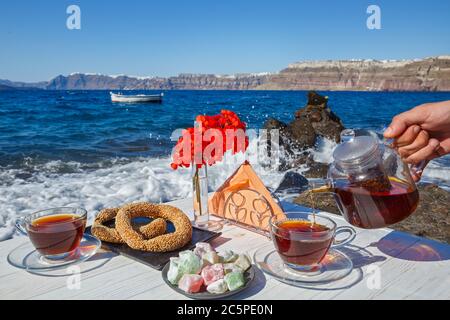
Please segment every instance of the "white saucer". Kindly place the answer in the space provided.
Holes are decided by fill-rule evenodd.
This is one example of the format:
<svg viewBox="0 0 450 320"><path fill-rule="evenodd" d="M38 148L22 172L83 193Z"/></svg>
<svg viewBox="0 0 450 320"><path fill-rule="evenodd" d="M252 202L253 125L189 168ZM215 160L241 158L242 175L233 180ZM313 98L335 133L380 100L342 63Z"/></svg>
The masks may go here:
<svg viewBox="0 0 450 320"><path fill-rule="evenodd" d="M330 249L326 257L322 260L321 267L319 270L312 272L302 272L289 268L282 260L272 244L269 244L256 250L254 254L254 262L262 271L274 277L280 281L292 285L300 286L311 285L320 285L330 283L344 278L352 272L353 268L353 262L343 253L336 249Z"/></svg>
<svg viewBox="0 0 450 320"><path fill-rule="evenodd" d="M57 261L51 261L39 254L29 240L11 251L8 255L7 259L10 264L18 268L27 270L28 272L52 276L63 275L61 272L66 272L65 268L69 266L81 264L96 254L101 246L101 241L91 235L85 234L84 235L78 248L65 258ZM101 264L106 261L98 260Z"/></svg>

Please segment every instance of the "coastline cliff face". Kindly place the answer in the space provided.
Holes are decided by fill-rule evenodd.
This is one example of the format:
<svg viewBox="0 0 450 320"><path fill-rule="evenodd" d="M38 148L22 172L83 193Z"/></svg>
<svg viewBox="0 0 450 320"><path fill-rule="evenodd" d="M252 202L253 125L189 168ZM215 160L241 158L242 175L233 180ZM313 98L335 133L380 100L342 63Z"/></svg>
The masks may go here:
<svg viewBox="0 0 450 320"><path fill-rule="evenodd" d="M258 89L313 90L352 90L375 91L450 91L450 56L448 57L440 57L409 61L373 61L369 60L357 61L347 61L303 62L292 64L277 74L272 76L269 82Z"/></svg>
<svg viewBox="0 0 450 320"><path fill-rule="evenodd" d="M417 60L391 61L364 60L320 61L299 62L290 65L285 69L277 73L223 75L203 74L182 74L168 78L160 77L135 77L123 75L113 76L94 74L75 73L67 76L60 75L45 83L39 83L38 87L49 90L145 90L149 89L168 90L306 90L367 91L450 91L450 56L442 56ZM11 86L11 81L3 84Z"/></svg>
<svg viewBox="0 0 450 320"><path fill-rule="evenodd" d="M177 76L167 78L157 77L140 78L127 76L113 76L90 74L75 73L68 76L64 76L60 75L53 79L47 84L46 89L51 90L91 90L95 89L130 90L160 89L173 90L179 89L204 90L208 89L227 90L245 90L254 89L268 81L268 76L264 74L262 75L245 74L224 76L203 74L181 74Z"/></svg>

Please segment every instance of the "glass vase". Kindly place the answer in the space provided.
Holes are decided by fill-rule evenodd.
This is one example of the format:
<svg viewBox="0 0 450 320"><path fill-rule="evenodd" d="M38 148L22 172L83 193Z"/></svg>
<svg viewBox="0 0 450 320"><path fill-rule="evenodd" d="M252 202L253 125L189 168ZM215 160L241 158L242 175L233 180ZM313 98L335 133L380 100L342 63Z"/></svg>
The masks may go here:
<svg viewBox="0 0 450 320"><path fill-rule="evenodd" d="M208 207L208 181L207 166L205 165L199 168L195 165L192 166L193 196L194 222L194 226L204 229L211 230L216 230L221 228L220 224L216 221L211 221L209 212Z"/></svg>
<svg viewBox="0 0 450 320"><path fill-rule="evenodd" d="M207 169L205 165L200 168L193 164L192 176L193 186L193 197L194 219L194 224L199 227L206 227L209 221L208 200L208 182Z"/></svg>

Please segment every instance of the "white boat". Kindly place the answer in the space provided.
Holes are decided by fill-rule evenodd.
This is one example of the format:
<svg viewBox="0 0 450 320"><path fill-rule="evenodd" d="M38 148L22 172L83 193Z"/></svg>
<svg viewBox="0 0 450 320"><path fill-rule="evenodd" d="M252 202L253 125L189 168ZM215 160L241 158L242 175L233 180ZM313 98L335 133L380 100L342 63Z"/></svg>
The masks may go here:
<svg viewBox="0 0 450 320"><path fill-rule="evenodd" d="M158 94L154 95L146 95L142 94L136 95L125 95L118 93L118 94L111 92L110 93L112 102L126 102L130 103L149 102L162 102L163 93Z"/></svg>

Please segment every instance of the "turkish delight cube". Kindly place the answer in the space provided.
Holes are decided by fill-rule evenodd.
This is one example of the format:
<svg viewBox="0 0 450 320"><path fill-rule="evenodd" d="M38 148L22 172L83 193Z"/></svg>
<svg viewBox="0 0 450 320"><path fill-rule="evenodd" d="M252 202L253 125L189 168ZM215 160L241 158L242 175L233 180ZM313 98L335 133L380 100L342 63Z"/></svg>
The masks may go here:
<svg viewBox="0 0 450 320"><path fill-rule="evenodd" d="M251 266L251 261L247 254L239 254L237 260L235 261L234 262L235 265L239 267L244 271L248 270Z"/></svg>
<svg viewBox="0 0 450 320"><path fill-rule="evenodd" d="M202 261L204 266L209 265L216 264L220 262L220 258L217 253L213 251L211 251L204 253L202 256Z"/></svg>
<svg viewBox="0 0 450 320"><path fill-rule="evenodd" d="M203 283L203 279L200 275L194 274L184 274L181 278L178 284L178 287L182 290L188 293L195 293L199 292L201 288Z"/></svg>
<svg viewBox="0 0 450 320"><path fill-rule="evenodd" d="M224 272L223 265L221 264L212 264L214 265L205 266L201 272L201 275L204 281L205 285L208 285L216 281L224 278Z"/></svg>
<svg viewBox="0 0 450 320"><path fill-rule="evenodd" d="M196 274L200 273L202 265L202 260L191 251L184 251L180 253L180 259L178 263L178 266L182 274Z"/></svg>
<svg viewBox="0 0 450 320"><path fill-rule="evenodd" d="M225 293L227 290L228 292L228 287L224 279L220 279L208 285L206 289L209 292L214 294L218 294Z"/></svg>
<svg viewBox="0 0 450 320"><path fill-rule="evenodd" d="M181 272L179 265L180 258L176 257L171 257L170 260L169 269L167 275L168 281L173 284L176 285L177 285L179 281L183 274Z"/></svg>
<svg viewBox="0 0 450 320"><path fill-rule="evenodd" d="M224 272L226 274L233 272L245 272L240 267L233 263L225 263L227 264L223 264Z"/></svg>
<svg viewBox="0 0 450 320"><path fill-rule="evenodd" d="M242 272L232 272L227 274L226 274L224 278L225 281L229 290L232 291L242 287L246 284L245 283L244 277Z"/></svg>
<svg viewBox="0 0 450 320"><path fill-rule="evenodd" d="M230 263L235 261L238 257L238 255L231 250L226 250L220 253L219 254L220 258L222 263Z"/></svg>
<svg viewBox="0 0 450 320"><path fill-rule="evenodd" d="M203 254L204 254L207 252L214 251L214 250L210 244L205 242L199 242L195 244L197 245L196 246L193 251L197 256L201 258Z"/></svg>

